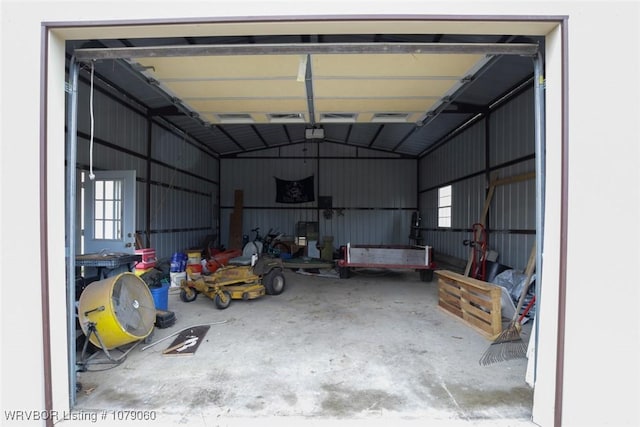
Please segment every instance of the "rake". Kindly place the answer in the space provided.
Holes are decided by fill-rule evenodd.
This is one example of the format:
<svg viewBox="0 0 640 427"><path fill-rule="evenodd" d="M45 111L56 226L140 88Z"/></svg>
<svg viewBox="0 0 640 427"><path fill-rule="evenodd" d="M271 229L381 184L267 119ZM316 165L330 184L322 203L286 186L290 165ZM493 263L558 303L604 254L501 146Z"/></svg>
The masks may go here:
<svg viewBox="0 0 640 427"><path fill-rule="evenodd" d="M518 303L515 313L508 327L502 331L481 357L479 361L480 365L484 366L503 361L526 357L527 345L522 339L520 334L522 327L521 321L526 315L535 301L535 296L530 302L522 315L519 315L521 309L526 295L528 291L535 267L536 247L534 243L525 272L526 278Z"/></svg>

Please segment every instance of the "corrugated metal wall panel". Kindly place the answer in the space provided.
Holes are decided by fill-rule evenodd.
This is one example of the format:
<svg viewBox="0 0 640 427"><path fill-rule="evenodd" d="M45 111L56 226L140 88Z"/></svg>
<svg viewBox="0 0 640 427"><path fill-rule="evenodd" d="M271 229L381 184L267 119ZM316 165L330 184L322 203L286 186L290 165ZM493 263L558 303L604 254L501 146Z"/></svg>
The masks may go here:
<svg viewBox="0 0 640 427"><path fill-rule="evenodd" d="M216 216L212 209L212 194L217 194L215 190L207 192L197 187L181 187L168 184L166 185L152 185L151 200L151 209L152 215L151 228L157 230L168 230L180 228L196 228L210 227L213 223L212 216ZM175 171L162 167L155 166L152 181L156 177L162 179L164 173L168 176Z"/></svg>
<svg viewBox="0 0 640 427"><path fill-rule="evenodd" d="M499 165L535 152L534 129L534 96L533 89L529 89L513 100L499 108L491 114L490 137L490 166Z"/></svg>
<svg viewBox="0 0 640 427"><path fill-rule="evenodd" d="M237 157L240 158L247 157L245 158L264 157L276 157L281 156L280 147L275 147L275 148L260 150L250 152L246 153L238 153Z"/></svg>
<svg viewBox="0 0 640 427"><path fill-rule="evenodd" d="M118 145L126 147L130 150L142 154L146 153L147 129L146 117L134 113L131 107L123 101L119 102L98 89L97 82L94 86L93 97L94 139L100 139ZM78 90L78 132L91 135L90 116L90 86L80 80Z"/></svg>
<svg viewBox="0 0 640 427"><path fill-rule="evenodd" d="M515 183L503 186L496 187L494 197L489 214L489 223L491 227L497 230L517 229L518 230L535 230L535 179ZM530 160L501 170L502 176L507 177L515 176L535 170L534 160Z"/></svg>
<svg viewBox="0 0 640 427"><path fill-rule="evenodd" d="M433 247L436 257L443 254L452 257L457 258L462 260L466 260L469 254L469 247L463 245L464 240L470 238L470 233L466 231L458 231L426 230L423 234L425 244Z"/></svg>
<svg viewBox="0 0 640 427"><path fill-rule="evenodd" d="M483 170L485 166L485 121L481 120L459 135L455 137L425 157L421 159L421 174L420 178L421 186L428 188L437 185L442 185L448 182Z"/></svg>
<svg viewBox="0 0 640 427"><path fill-rule="evenodd" d="M322 195L333 196L334 206L357 208L408 208L415 207L416 198L416 164L415 160L351 159L327 159L321 161L320 182L320 188Z"/></svg>
<svg viewBox="0 0 640 427"><path fill-rule="evenodd" d="M331 221L320 220L321 235L329 235L334 237L334 246L337 248L348 243L357 244L374 244L378 245L391 244L409 244L409 238L412 210L349 210L344 212L344 216L335 216Z"/></svg>
<svg viewBox="0 0 640 427"><path fill-rule="evenodd" d="M317 190L317 174L316 161L300 159L278 159L269 158L265 159L226 159L222 161L222 170L221 181L223 185L223 190L221 194L221 206L232 207L234 203L234 190L243 190L245 206L260 208L279 206L276 202L276 189L275 178L286 180L299 180L315 175L315 184ZM315 206L312 202L302 204L297 207L304 207Z"/></svg>
<svg viewBox="0 0 640 427"><path fill-rule="evenodd" d="M93 166L94 170L137 170L136 177L145 176L146 172L146 162L145 158L124 154L120 151L114 149L94 142L93 159ZM78 137L78 153L77 162L88 171L90 163L90 144L88 139Z"/></svg>
<svg viewBox="0 0 640 427"><path fill-rule="evenodd" d="M518 175L535 170L534 160L530 158L534 152L533 105L533 95L531 90L527 90L480 121L445 143L444 145L420 160L420 207L423 219L425 243L433 246L436 252L464 260L468 258L469 248L462 244L463 240L472 238L470 231L472 224L479 221L484 206L488 182L486 175L503 178ZM535 180L523 182L496 187L487 219L490 249L498 251L500 263L523 269L535 237ZM437 229L437 188L452 182L453 202L452 229ZM489 146L490 165L485 165L486 126L489 126L490 139Z"/></svg>
<svg viewBox="0 0 640 427"><path fill-rule="evenodd" d="M93 166L95 170L135 170L137 179L136 188L136 231L143 233L142 240L146 241L147 200L150 204L150 215L151 233L148 237L159 258L168 258L173 252L200 245L205 236L216 232L217 218L217 202L219 161L185 140L184 136L172 132L156 123L152 125L152 139L151 168L147 169L148 121L147 116L118 95L110 96L96 89L94 96L95 133L94 137ZM78 164L87 170L90 163L89 148L90 125L89 106L89 86L83 83L79 90L78 123ZM149 182L151 192L147 191Z"/></svg>
<svg viewBox="0 0 640 427"><path fill-rule="evenodd" d="M280 156L285 157L297 157L303 159L303 161L310 161L310 159L317 157L320 145L322 145L321 143L309 141L304 142L281 147L279 151Z"/></svg>
<svg viewBox="0 0 640 427"><path fill-rule="evenodd" d="M226 244L234 189L245 191L244 233L257 226L264 235L272 227L288 234L295 234L295 224L300 221L319 221L320 236L333 235L335 247L349 242L367 244L408 243L411 215L416 206L418 194L425 240L439 252L465 259L469 249L461 244L469 235L468 229L479 217L486 191L485 166L485 120L490 120L490 167L498 166L531 155L533 151L533 94L529 90L471 127L419 161L419 185L416 179L418 161L407 159L389 159L390 154L366 148L378 130L377 125L351 132L351 141L361 147L310 141L246 154L244 158L215 159L177 135L158 125L152 128L152 158L158 161L147 172L147 117L121 100L95 92L96 137L129 151L122 151L97 143L94 148L94 166L98 169L135 169L138 177L137 230L146 225L146 198L151 202L151 241L159 257L167 257L176 251L196 246L220 224L220 243ZM497 230L490 235L490 243L499 251L501 262L517 267L524 266L533 240L535 193L532 181L497 190L489 218L489 226ZM316 196L332 196L335 209L327 214L317 208L317 202L292 206L275 203L275 177L291 180L301 179L311 175L315 176ZM453 229L448 231L437 230L437 186L453 182L454 206ZM79 131L85 136L89 134L88 89L85 83L80 92ZM497 170L502 177L533 170L533 160L527 160ZM78 164L89 165L88 140L79 137ZM305 141L302 127L292 140ZM220 190L220 215L217 219L217 198ZM147 196L147 180L153 184Z"/></svg>
<svg viewBox="0 0 640 427"><path fill-rule="evenodd" d="M499 250L499 262L520 269L524 269L532 246L535 240L535 204L536 196L534 179L498 187L495 192L494 199L489 212L489 225L492 230L489 239L491 247ZM535 170L534 160L529 160L509 167L501 168L500 173L502 177L516 176Z"/></svg>
<svg viewBox="0 0 640 427"><path fill-rule="evenodd" d="M318 145L319 151L320 156L325 157L356 157L358 154L358 150L356 147L339 144L324 142Z"/></svg>
<svg viewBox="0 0 640 427"><path fill-rule="evenodd" d="M486 190L484 175L480 175L452 184L452 201L453 205L452 220L452 228L457 229L470 229L474 223L477 223L481 215L485 200Z"/></svg>
<svg viewBox="0 0 640 427"><path fill-rule="evenodd" d="M422 228L433 229L437 228L438 220L438 209L437 205L438 201L438 192L436 188L435 190L425 191L420 193L419 200L420 213L422 218L421 225Z"/></svg>
<svg viewBox="0 0 640 427"><path fill-rule="evenodd" d="M159 181L169 184L191 188L197 188L198 185L205 185L206 181L217 181L219 172L219 161L205 154L193 143L186 141L184 137L177 135L158 125L154 125L152 129L152 146L151 157L156 160L164 164L172 166L174 171Z"/></svg>
<svg viewBox="0 0 640 427"><path fill-rule="evenodd" d="M319 221L320 236L333 235L335 248L349 241L356 243L408 243L411 215L416 206L416 160L312 158L281 159L269 158L242 159L236 158L222 160L221 231L222 242L228 242L228 227L234 201L234 190L242 189L244 194L243 233L248 234L251 229L257 227L264 233L270 228L276 228L285 233L292 234L298 221ZM315 176L316 202L290 205L275 202L276 190L274 177L289 180L298 180L311 175ZM325 217L325 212L317 208L318 196L331 196L334 209Z"/></svg>
<svg viewBox="0 0 640 427"><path fill-rule="evenodd" d="M499 256L498 261L503 264L522 271L525 269L530 252L535 240L535 235L509 234L494 234L489 235L489 244L491 248L508 248L508 250L499 251Z"/></svg>

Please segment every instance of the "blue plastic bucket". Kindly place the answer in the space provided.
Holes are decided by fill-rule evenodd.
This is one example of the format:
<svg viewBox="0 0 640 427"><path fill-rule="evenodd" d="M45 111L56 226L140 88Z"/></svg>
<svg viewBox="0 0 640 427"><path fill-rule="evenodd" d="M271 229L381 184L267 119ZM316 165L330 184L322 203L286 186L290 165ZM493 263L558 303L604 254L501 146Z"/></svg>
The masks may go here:
<svg viewBox="0 0 640 427"><path fill-rule="evenodd" d="M168 310L168 296L170 284L163 282L161 287L149 287L154 301L155 307L158 310Z"/></svg>

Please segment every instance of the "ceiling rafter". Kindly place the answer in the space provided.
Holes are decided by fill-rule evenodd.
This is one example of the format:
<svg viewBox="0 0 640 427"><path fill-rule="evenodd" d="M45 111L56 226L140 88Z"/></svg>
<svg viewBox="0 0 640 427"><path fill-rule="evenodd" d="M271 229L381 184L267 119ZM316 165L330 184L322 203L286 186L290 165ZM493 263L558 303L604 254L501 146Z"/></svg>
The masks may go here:
<svg viewBox="0 0 640 427"><path fill-rule="evenodd" d="M219 131L226 137L242 151L245 151L245 149L228 131L222 126L215 126L217 129Z"/></svg>
<svg viewBox="0 0 640 427"><path fill-rule="evenodd" d="M376 131L370 142L368 143L367 147L370 148L371 148L380 135L385 125L383 124L381 124Z"/></svg>
<svg viewBox="0 0 640 427"><path fill-rule="evenodd" d="M271 147L269 145L264 138L261 133L256 127L255 125L250 125L250 128L254 131L256 135L262 143L265 148Z"/></svg>

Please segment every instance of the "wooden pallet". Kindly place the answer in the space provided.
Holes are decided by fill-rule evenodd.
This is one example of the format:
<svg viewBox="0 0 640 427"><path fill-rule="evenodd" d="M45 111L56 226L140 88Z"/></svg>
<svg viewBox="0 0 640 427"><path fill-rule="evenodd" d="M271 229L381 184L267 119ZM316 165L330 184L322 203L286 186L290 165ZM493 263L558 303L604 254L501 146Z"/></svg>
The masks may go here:
<svg viewBox="0 0 640 427"><path fill-rule="evenodd" d="M439 270L435 272L438 278L439 307L449 313L462 320L468 325L488 339L493 340L502 332L501 301L501 290L499 286L446 270Z"/></svg>

